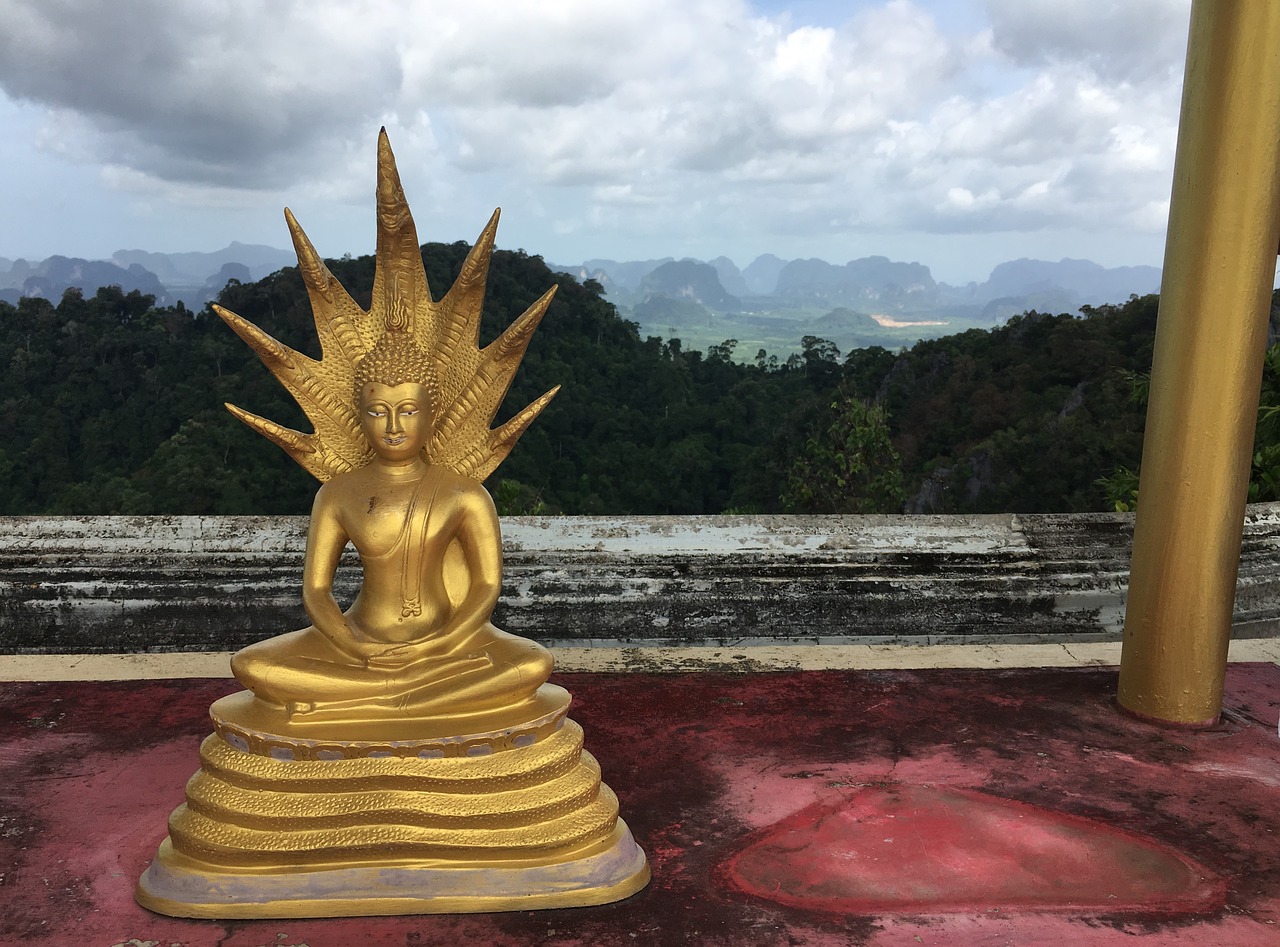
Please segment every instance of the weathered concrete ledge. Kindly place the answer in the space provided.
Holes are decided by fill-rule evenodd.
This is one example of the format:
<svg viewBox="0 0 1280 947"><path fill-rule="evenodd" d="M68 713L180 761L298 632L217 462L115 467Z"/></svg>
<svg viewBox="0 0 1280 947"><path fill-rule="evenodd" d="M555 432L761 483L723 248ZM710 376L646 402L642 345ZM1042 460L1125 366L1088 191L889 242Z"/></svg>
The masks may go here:
<svg viewBox="0 0 1280 947"><path fill-rule="evenodd" d="M1004 514L977 516L707 517L547 517L504 520L506 568L503 599L494 619L500 626L554 645L848 643L967 643L1114 640L1121 630L1133 517L1116 514ZM303 517L0 517L0 653L98 653L228 650L307 623L299 599L306 521ZM1280 503L1250 506L1240 566L1235 618L1237 636L1272 635L1280 626ZM352 555L339 573L338 598L350 600L359 577Z"/></svg>

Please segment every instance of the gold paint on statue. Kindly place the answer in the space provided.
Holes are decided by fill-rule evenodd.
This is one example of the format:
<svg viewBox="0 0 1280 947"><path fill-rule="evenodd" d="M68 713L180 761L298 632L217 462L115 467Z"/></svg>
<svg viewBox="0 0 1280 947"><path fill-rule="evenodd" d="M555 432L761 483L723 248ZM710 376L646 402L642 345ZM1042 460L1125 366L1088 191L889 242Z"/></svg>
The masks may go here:
<svg viewBox="0 0 1280 947"><path fill-rule="evenodd" d="M489 221L449 292L437 303L430 297L416 234L384 130L378 142L378 250L371 308L363 311L325 267L292 215L286 212L323 350L319 362L294 351L226 309L216 310L297 399L315 431L295 432L229 404L227 408L324 482L313 505L303 576L303 602L312 626L248 646L232 658L233 674L249 690L218 700L211 709L216 731L201 747L202 766L170 820L170 834L136 891L140 903L163 914L206 917L267 917L483 911L598 904L626 897L646 885L650 873L593 758L582 750L582 730L566 718L570 695L547 681L553 661L545 647L494 628L489 620L501 588L501 541L494 503L481 485L557 391L549 391L496 430L489 427L555 288L544 295L487 348L477 347L480 318L498 214ZM344 612L332 593L341 550L350 542L360 555L365 577L355 601Z"/></svg>

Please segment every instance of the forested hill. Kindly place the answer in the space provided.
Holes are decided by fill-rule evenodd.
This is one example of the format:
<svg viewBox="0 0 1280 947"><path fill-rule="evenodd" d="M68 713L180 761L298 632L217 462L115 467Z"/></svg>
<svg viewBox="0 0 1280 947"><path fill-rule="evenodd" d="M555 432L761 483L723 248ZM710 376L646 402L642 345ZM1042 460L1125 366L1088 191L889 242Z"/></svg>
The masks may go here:
<svg viewBox="0 0 1280 947"><path fill-rule="evenodd" d="M848 386L858 396L876 399L887 413L894 442L911 486L909 511L1080 511L1106 508L1097 480L1119 467L1138 468L1146 406L1136 390L1151 366L1158 297L1150 294L1117 306L1085 307L1084 316L1023 314L991 332L978 330L921 343L896 358L870 350L854 351L844 368Z"/></svg>
<svg viewBox="0 0 1280 947"><path fill-rule="evenodd" d="M317 484L281 451L234 420L222 406L226 400L296 428L309 429L298 408L251 352L212 312L153 306L150 297L106 287L88 299L68 290L56 307L40 298L23 298L16 307L0 302L0 421L8 433L0 449L0 513L306 513ZM488 485L506 511L675 513L721 511L739 504L776 509L778 492L768 447L794 406L812 398L827 382L825 374L748 368L730 362L727 349L707 356L653 340L643 341L589 281L585 287L525 253L497 251L493 256L481 338L489 340L553 283L561 284L498 420L557 383L564 388ZM288 344L319 356L307 297L296 268L287 268L254 283L227 285L219 301ZM460 244L424 246L429 282L437 295L451 285L469 247ZM373 257L328 261L335 275L366 306L373 276Z"/></svg>
<svg viewBox="0 0 1280 947"><path fill-rule="evenodd" d="M632 513L924 510L1082 510L1108 507L1097 478L1137 464L1143 408L1132 397L1133 375L1149 367L1156 306L1154 296L1088 311L1086 317L1023 315L1004 327L925 342L900 355L879 349L857 350L844 362L829 342L807 337L802 354L782 363L762 353L750 364L735 363L731 341L704 354L637 334L589 280L584 286L523 252L496 251L481 337L490 339L554 282L561 288L532 344L503 411L509 414L556 383L564 388L489 483L503 512ZM89 299L69 290L56 306L38 297L0 304L0 421L8 433L0 449L0 513L306 513L316 483L280 451L235 421L221 405L227 400L288 425L308 429L298 409L256 358L212 312L154 306L151 297L107 287ZM253 283L227 285L220 302L294 347L318 356L306 294L295 267ZM460 244L424 246L430 284L437 295L449 286L469 248ZM374 259L330 261L331 268L358 300L367 304Z"/></svg>

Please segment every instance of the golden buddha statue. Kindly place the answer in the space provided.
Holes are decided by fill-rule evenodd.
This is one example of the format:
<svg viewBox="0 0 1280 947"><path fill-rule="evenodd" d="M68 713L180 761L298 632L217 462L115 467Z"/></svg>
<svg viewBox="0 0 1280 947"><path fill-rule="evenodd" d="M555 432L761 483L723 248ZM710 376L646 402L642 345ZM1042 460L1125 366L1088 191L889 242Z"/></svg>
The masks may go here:
<svg viewBox="0 0 1280 947"><path fill-rule="evenodd" d="M311 626L250 645L232 657L233 674L248 690L218 700L210 709L216 731L201 746L202 765L170 819L170 834L137 887L138 902L163 914L199 917L271 917L483 911L600 904L628 896L648 883L648 867L568 712L569 694L547 681L554 662L545 647L499 630L489 622L501 588L501 542L497 513L482 483L556 393L553 388L496 430L489 426L553 293L554 286L489 346L478 348L479 323L498 216L494 214L445 297L432 301L413 224L384 129L379 139L376 273L370 309L362 310L330 273L291 214L285 210L323 351L319 362L294 351L226 309L214 307L299 402L316 431L302 434L228 404L234 415L276 443L322 482L312 510L303 575L303 601ZM339 559L348 542L360 554L364 581L353 603L343 612L331 590Z"/></svg>

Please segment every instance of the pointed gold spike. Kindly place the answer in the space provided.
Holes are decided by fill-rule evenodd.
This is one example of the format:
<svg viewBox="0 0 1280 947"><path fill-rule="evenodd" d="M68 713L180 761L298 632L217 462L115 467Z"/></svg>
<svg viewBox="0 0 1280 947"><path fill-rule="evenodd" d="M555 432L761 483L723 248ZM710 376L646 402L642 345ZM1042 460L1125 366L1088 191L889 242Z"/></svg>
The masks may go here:
<svg viewBox="0 0 1280 947"><path fill-rule="evenodd" d="M491 356L495 361L508 359L514 355L519 359L522 355L556 293L559 285L553 285L519 317L493 342L482 351L486 357Z"/></svg>
<svg viewBox="0 0 1280 947"><path fill-rule="evenodd" d="M527 406L501 426L493 431L494 440L507 445L509 449L551 401L561 389L561 385L556 385Z"/></svg>
<svg viewBox="0 0 1280 947"><path fill-rule="evenodd" d="M213 304L213 309L259 357L276 376L280 377L281 372L297 372L306 361L314 364L313 360L280 342L250 322L217 304Z"/></svg>
<svg viewBox="0 0 1280 947"><path fill-rule="evenodd" d="M497 207L466 257L458 277L446 296L444 301L449 301L455 297L474 296L478 295L482 303L491 258L494 247L501 209ZM478 317L475 321L478 329Z"/></svg>
<svg viewBox="0 0 1280 947"><path fill-rule="evenodd" d="M405 197L389 140L384 127L380 132L378 146L377 204L377 235L374 285L370 312L384 314L391 320L404 319L413 320L419 302L430 303L430 297L414 222ZM405 324L397 327L411 330L413 326Z"/></svg>
<svg viewBox="0 0 1280 947"><path fill-rule="evenodd" d="M315 250L313 245L288 207L285 207L284 213L298 261L300 273L312 299L313 307L318 300L331 307L334 301L334 288L337 283Z"/></svg>
<svg viewBox="0 0 1280 947"><path fill-rule="evenodd" d="M460 346L468 345L473 348L477 348L489 267L501 211L497 208L471 248L454 283L439 304L442 316L435 340L422 340L424 347L429 344L438 349L440 363L448 364Z"/></svg>
<svg viewBox="0 0 1280 947"><path fill-rule="evenodd" d="M325 383L321 364L279 342L256 326L234 313L215 304L215 311L253 350L291 394L315 427L328 424L347 435L346 439L355 450L363 443L353 405L336 396L331 386Z"/></svg>
<svg viewBox="0 0 1280 947"><path fill-rule="evenodd" d="M318 454L312 442L312 436L305 435L247 411L229 403L223 404L229 412L248 427L277 445L310 474L317 479L324 482L331 478L335 472L325 458Z"/></svg>
<svg viewBox="0 0 1280 947"><path fill-rule="evenodd" d="M541 413L562 387L558 385L545 393L490 434L488 457L477 463L470 475L482 483L504 461L524 432Z"/></svg>
<svg viewBox="0 0 1280 947"><path fill-rule="evenodd" d="M314 453L315 449L309 442L308 436L256 415L230 403L224 403L224 407L238 419L288 452L306 454Z"/></svg>
<svg viewBox="0 0 1280 947"><path fill-rule="evenodd" d="M493 342L482 351L480 360L466 386L447 407L440 419L435 442L442 445L465 432L486 432L509 388L531 338L558 288L554 286L534 303Z"/></svg>
<svg viewBox="0 0 1280 947"><path fill-rule="evenodd" d="M337 354L349 364L354 364L364 353L358 331L345 317L345 313L360 311L359 307L329 270L288 207L284 211L299 264L299 269L310 298L314 322L321 342L322 354L327 354L329 341L335 342L339 350Z"/></svg>

